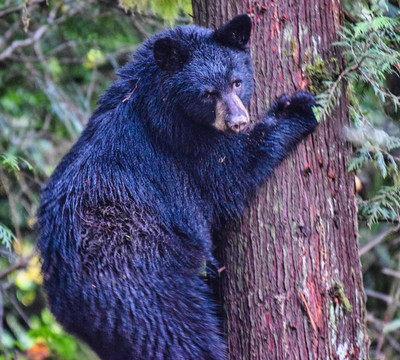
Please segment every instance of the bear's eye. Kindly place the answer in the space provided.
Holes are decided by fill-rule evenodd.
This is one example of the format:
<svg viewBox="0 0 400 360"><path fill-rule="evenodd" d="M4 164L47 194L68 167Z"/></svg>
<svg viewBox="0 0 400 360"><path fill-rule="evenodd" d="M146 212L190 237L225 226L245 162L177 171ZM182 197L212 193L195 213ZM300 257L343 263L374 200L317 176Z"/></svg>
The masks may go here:
<svg viewBox="0 0 400 360"><path fill-rule="evenodd" d="M217 93L217 92L212 90L208 90L204 92L203 97L203 98L207 99L211 99L215 97L216 97Z"/></svg>
<svg viewBox="0 0 400 360"><path fill-rule="evenodd" d="M233 87L237 89L241 88L242 84L242 81L240 80L235 80L233 83Z"/></svg>

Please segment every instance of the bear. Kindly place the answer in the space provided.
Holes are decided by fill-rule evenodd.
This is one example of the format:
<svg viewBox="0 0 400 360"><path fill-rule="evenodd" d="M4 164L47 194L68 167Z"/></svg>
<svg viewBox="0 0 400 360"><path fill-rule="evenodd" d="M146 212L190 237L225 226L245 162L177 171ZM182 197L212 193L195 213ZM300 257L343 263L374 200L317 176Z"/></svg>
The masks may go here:
<svg viewBox="0 0 400 360"><path fill-rule="evenodd" d="M213 254L213 234L241 214L259 187L300 142L318 126L313 110L315 103L314 96L304 91L282 96L255 125L250 120L247 109L253 93L253 67L248 45L252 26L250 18L244 13L215 30L189 25L173 28L155 35L139 47L129 62L119 70L117 79L101 98L97 107L78 141L61 161L42 191L37 223L38 241L37 246L41 255L44 286L51 311L66 330L86 342L102 360L191 359L226 360L226 347L210 289L204 279L204 263L216 264Z"/></svg>

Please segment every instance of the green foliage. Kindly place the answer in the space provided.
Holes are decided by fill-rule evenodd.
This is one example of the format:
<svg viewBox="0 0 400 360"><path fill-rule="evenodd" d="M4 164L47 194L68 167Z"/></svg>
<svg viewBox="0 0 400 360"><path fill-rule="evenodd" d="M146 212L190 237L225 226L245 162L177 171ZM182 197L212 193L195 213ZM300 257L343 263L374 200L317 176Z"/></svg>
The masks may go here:
<svg viewBox="0 0 400 360"><path fill-rule="evenodd" d="M134 16L125 12L112 1L81 0L69 1L31 1L11 0L0 4L0 271L5 276L0 279L0 359L28 359L27 350L35 351L35 346L42 345L50 352L50 359L97 359L94 355L76 339L65 333L48 312L40 286L41 280L39 262L26 261L34 249L35 238L33 229L36 219L40 187L45 183L57 164L79 135L94 109L97 100L115 77L115 73L145 37L163 28L166 21L160 17L163 2L153 2L156 10L150 11L141 6L141 13ZM180 16L178 20L183 23L188 21L180 10Z"/></svg>
<svg viewBox="0 0 400 360"><path fill-rule="evenodd" d="M20 166L21 161L31 172L33 169L29 162L21 157L13 155L9 153L0 153L0 167L2 167L9 173L14 175L18 180L21 169ZM12 246L12 242L17 240L13 232L5 225L0 222L0 243L5 246L7 250L11 250Z"/></svg>
<svg viewBox="0 0 400 360"><path fill-rule="evenodd" d="M398 220L400 217L400 187L396 186L385 186L378 190L378 194L367 200L364 200L360 198L358 200L359 209L359 213L366 221L368 226L371 227L373 224L383 220L384 221L390 222Z"/></svg>
<svg viewBox="0 0 400 360"><path fill-rule="evenodd" d="M5 246L8 250L11 250L12 246L12 242L17 240L15 236L11 230L7 227L4 225L0 223L0 240L1 244Z"/></svg>
<svg viewBox="0 0 400 360"><path fill-rule="evenodd" d="M318 101L324 108L325 115L329 114L335 107L344 89L350 97L350 115L352 126L344 131L345 136L354 146L355 150L349 166L349 171L355 171L362 186L357 197L359 221L359 228L364 282L368 297L367 302L370 336L372 342L371 351L371 359L385 358L390 359L398 359L399 327L400 312L397 304L400 299L400 259L400 249L398 245L398 234L400 227L400 178L398 169L400 162L400 114L399 110L400 100L400 21L398 4L394 5L393 1L377 1L373 0L369 2L344 0L347 11L348 20L342 29L339 40L335 45L341 49L345 57L345 68L335 79L325 82L327 89L318 96ZM384 273L383 267L387 267L389 272ZM395 272L393 277L386 276Z"/></svg>
<svg viewBox="0 0 400 360"><path fill-rule="evenodd" d="M14 10L0 17L0 158L0 267L2 273L32 252L34 242L33 227L38 203L40 186L45 182L62 156L78 137L94 108L96 101L108 86L116 70L143 39L166 24L190 22L189 18L183 16L191 11L190 0L119 0L121 9L112 1L79 0L71 1L60 0L47 2L12 0L0 4L0 11L15 9L26 2L24 10ZM311 90L319 92L318 101L324 108L314 108L319 120L334 109L346 83L351 103L350 114L353 126L345 131L346 136L355 146L354 156L348 168L363 178L363 190L358 199L360 223L361 242L372 239L382 222L398 223L400 218L399 133L399 96L388 85L388 77L398 75L400 68L400 19L391 17L374 4L370 9L362 0L346 2L353 6L351 13L360 17L346 23L336 44L345 54L345 68L341 73L336 59L323 60L317 57L304 70L311 83ZM49 350L51 359L96 359L86 347L62 330L46 308L40 290L39 265L30 263L29 268L13 271L1 281L4 314L0 328L0 348L3 343L8 355L0 354L0 359L28 359L24 353L35 344L45 344ZM377 265L399 266L399 246L397 241L392 246L381 244L368 254L373 271L368 271L367 255L363 257L366 285L385 292L394 284L375 270ZM396 316L382 328L394 338L398 331L400 314L393 312ZM6 57L3 53L22 40L34 40L29 46L17 47ZM375 318L387 319L386 313L380 311L382 303L373 308ZM348 311L346 299L339 291L336 295ZM34 37L44 25L46 29L41 37Z"/></svg>
<svg viewBox="0 0 400 360"><path fill-rule="evenodd" d="M400 32L394 30L394 28L400 26L399 18L394 19L369 11L366 15L368 19L354 24L347 24L342 30L340 37L342 39L334 44L342 49L343 53L346 58L346 68L338 77L335 81L327 81L325 84L328 90L318 95L318 102L326 109L326 113L331 112L335 106L336 100L340 97L342 88L341 83L344 79L348 81L350 91L356 92L355 88L359 88L365 86L369 87L380 100L382 102L387 100L392 102L396 108L400 103L400 98L387 89L385 82L388 74L399 74L400 53L398 49L400 48Z"/></svg>
<svg viewBox="0 0 400 360"><path fill-rule="evenodd" d="M321 117L320 110L319 112L320 107L314 106L313 105L312 110L313 112L315 117L316 117L317 122L320 123L322 119Z"/></svg>
<svg viewBox="0 0 400 360"><path fill-rule="evenodd" d="M377 31L381 30L386 31L388 30L393 31L398 24L397 20L392 18L381 15L376 17L372 13L367 20L358 22L353 26L351 27L354 32L353 36L356 38L363 35L368 35L373 31Z"/></svg>
<svg viewBox="0 0 400 360"><path fill-rule="evenodd" d="M400 147L400 138L395 136L391 136L386 132L371 125L366 117L362 116L351 107L350 110L351 117L353 120L353 127L346 130L347 139L357 146L358 148L349 165L349 171L358 170L362 169L366 162L372 162L380 171L383 178L385 178L389 174L396 175L398 170L397 162L399 158L391 154L390 151Z"/></svg>
<svg viewBox="0 0 400 360"><path fill-rule="evenodd" d="M400 97L392 92L386 84L387 77L392 74L399 76L400 52L400 32L395 30L400 27L399 17L391 18L383 15L379 8L374 8L374 11L364 8L362 13L363 19L355 23L347 23L340 33L340 40L333 45L340 47L346 59L346 67L338 76L336 80L325 81L326 90L317 96L317 100L324 110L324 115L328 114L334 109L343 89L342 81L346 81L351 105L350 110L350 117L353 125L345 131L346 136L356 147L353 157L349 165L349 171L361 171L371 163L378 169L383 179L388 179L388 186L378 190L377 196L371 198L368 203L360 202L359 215L369 226L378 220L393 221L400 205L395 195L398 194L397 181L398 165L400 158L393 153L400 147L400 137L387 134L385 130L377 128L380 122L386 121L383 104L390 104L396 112L400 103Z"/></svg>
<svg viewBox="0 0 400 360"><path fill-rule="evenodd" d="M327 90L327 86L331 83L333 78L338 75L328 69L326 64L322 58L318 54L314 54L313 58L312 63L306 65L304 69L304 73L306 78L310 81L309 90L314 93L322 93ZM332 58L330 62L334 67L334 71L336 71L336 59Z"/></svg>
<svg viewBox="0 0 400 360"><path fill-rule="evenodd" d="M397 176L399 159L395 154L396 149L400 148L400 138L389 134L382 129L377 128L379 116L384 119L383 103L391 104L396 112L400 103L400 97L396 95L387 87L386 80L389 74L399 75L400 51L400 33L393 30L400 25L399 18L394 19L369 12L369 19L343 29L342 40L336 44L344 49L344 53L348 60L348 66L343 77L347 79L351 105L350 112L353 128L347 130L347 138L355 144L357 148L348 170L361 170L367 163L371 163L377 168L384 179L388 178L387 186L378 189L378 193L366 202L359 202L359 215L369 226L378 221L395 221L398 217L400 205L398 198Z"/></svg>
<svg viewBox="0 0 400 360"><path fill-rule="evenodd" d="M31 341L34 344L44 340L50 349L51 354L56 355L64 360L80 360L84 357L86 359L96 359L89 349L82 345L73 337L65 332L50 313L48 309L44 309L42 312L40 317L34 317L31 319L32 323L32 327L28 332L28 336Z"/></svg>
<svg viewBox="0 0 400 360"><path fill-rule="evenodd" d="M145 12L151 9L157 15L171 23L175 22L174 21L182 11L187 14L191 13L191 0L119 0L120 6L126 10L132 10L140 12Z"/></svg>
<svg viewBox="0 0 400 360"><path fill-rule="evenodd" d="M4 153L4 154L0 153L0 163L9 173L13 173L16 177L18 177L18 173L21 171L20 166L20 162L24 163L28 169L32 171L33 169L32 165L26 160L19 156L16 156L12 154L8 153Z"/></svg>

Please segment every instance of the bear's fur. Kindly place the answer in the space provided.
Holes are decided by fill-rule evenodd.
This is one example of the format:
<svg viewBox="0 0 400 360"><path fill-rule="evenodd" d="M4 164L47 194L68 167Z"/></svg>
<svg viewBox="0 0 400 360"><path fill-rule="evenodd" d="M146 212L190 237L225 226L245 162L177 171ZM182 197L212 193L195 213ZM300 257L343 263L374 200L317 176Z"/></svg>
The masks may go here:
<svg viewBox="0 0 400 360"><path fill-rule="evenodd" d="M201 275L205 260L213 263L211 234L228 220L239 216L252 195L273 170L305 136L314 130L317 124L312 109L314 98L305 92L280 98L265 117L249 131L247 109L253 90L253 69L247 45L251 29L250 19L242 14L215 31L195 26L179 27L157 35L147 41L139 48L131 61L119 71L119 78L104 95L80 138L61 162L43 190L38 219L38 245L43 261L44 284L52 312L65 328L88 343L103 360L180 359L226 359L225 347L207 287Z"/></svg>

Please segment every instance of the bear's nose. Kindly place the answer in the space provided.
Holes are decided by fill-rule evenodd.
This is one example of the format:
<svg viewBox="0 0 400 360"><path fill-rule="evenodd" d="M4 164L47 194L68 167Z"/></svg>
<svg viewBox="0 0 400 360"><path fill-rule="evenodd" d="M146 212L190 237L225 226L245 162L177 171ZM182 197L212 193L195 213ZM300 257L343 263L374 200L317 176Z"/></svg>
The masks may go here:
<svg viewBox="0 0 400 360"><path fill-rule="evenodd" d="M246 128L248 124L248 120L246 116L242 115L241 115L231 118L227 125L232 131L238 133L242 131Z"/></svg>

